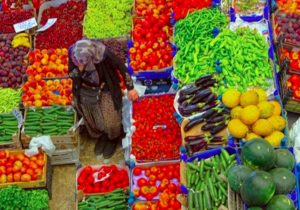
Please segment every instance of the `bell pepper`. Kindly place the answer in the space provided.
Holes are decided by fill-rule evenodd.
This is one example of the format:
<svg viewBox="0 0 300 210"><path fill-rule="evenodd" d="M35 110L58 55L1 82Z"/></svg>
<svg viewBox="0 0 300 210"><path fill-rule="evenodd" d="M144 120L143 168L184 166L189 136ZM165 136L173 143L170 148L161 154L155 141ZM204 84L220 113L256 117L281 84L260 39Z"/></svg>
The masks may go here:
<svg viewBox="0 0 300 210"><path fill-rule="evenodd" d="M292 55L292 59L294 60L298 60L299 59L299 55L298 52L293 52Z"/></svg>

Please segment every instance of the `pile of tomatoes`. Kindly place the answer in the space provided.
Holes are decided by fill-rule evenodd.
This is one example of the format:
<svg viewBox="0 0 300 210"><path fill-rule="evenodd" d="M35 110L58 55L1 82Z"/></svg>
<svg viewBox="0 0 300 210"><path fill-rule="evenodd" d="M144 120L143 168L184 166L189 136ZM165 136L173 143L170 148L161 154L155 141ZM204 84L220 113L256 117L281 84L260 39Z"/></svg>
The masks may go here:
<svg viewBox="0 0 300 210"><path fill-rule="evenodd" d="M170 164L168 165L157 166L147 167L135 167L133 170L133 183L132 190L136 198L143 200L147 200L147 203L138 203L134 204L133 209L137 210L146 209L143 207L154 207L159 210L170 209L180 209L180 204L175 197L180 193L180 185L179 187L180 179L180 168L179 164ZM151 202L153 198L157 198L159 202Z"/></svg>
<svg viewBox="0 0 300 210"><path fill-rule="evenodd" d="M83 191L83 193L99 193L110 192L116 189L121 188L128 188L129 186L129 178L127 170L123 168L119 168L115 165L110 165L108 166L102 166L99 168L94 168L90 166L85 167L80 173L77 179L78 187L77 189Z"/></svg>
<svg viewBox="0 0 300 210"><path fill-rule="evenodd" d="M44 154L42 153L31 157L27 157L24 153L10 153L9 151L1 150L0 153L0 183L22 182L26 182L33 181L41 179L41 178L43 174L43 168L45 164Z"/></svg>
<svg viewBox="0 0 300 210"><path fill-rule="evenodd" d="M300 51L295 51L293 50L289 51L285 49L283 49L284 56L287 57L290 61L290 67L294 70L299 70L300 72Z"/></svg>
<svg viewBox="0 0 300 210"><path fill-rule="evenodd" d="M134 19L133 30L132 34L134 45L129 49L130 57L130 66L135 72L147 70L156 70L168 67L172 65L172 48L170 44L173 32L173 28L170 23L171 7L172 3L168 0L138 0L136 2L135 11L138 17Z"/></svg>
<svg viewBox="0 0 300 210"><path fill-rule="evenodd" d="M175 111L173 105L174 95L159 95L157 96L148 96L133 104L133 113L134 125L136 129L132 137L132 153L135 157L138 162L157 161L162 160L179 159L179 148L181 145L181 136L180 127L173 115Z"/></svg>

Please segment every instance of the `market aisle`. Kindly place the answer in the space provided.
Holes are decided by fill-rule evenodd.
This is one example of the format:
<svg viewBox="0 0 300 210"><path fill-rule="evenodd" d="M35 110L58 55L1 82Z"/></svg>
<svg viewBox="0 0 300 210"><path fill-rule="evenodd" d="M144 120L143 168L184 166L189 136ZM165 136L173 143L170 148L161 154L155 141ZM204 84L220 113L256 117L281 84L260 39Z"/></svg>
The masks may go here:
<svg viewBox="0 0 300 210"><path fill-rule="evenodd" d="M52 186L52 200L50 200L50 210L75 210L75 183L76 169L75 165L63 165L61 166L55 166L53 171ZM80 161L83 166L90 165L99 165L104 163L103 159L97 159L94 153L94 141L90 139L84 138L80 140L82 145L81 148ZM109 163L116 163L116 164L124 162L124 155L123 150L119 147L117 151L113 157L109 159Z"/></svg>

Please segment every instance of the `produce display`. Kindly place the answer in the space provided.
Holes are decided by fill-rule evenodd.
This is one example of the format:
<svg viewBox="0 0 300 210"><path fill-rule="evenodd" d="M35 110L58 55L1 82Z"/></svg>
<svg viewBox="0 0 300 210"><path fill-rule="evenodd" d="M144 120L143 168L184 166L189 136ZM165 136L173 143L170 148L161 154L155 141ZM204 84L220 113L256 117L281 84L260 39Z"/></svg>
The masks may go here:
<svg viewBox="0 0 300 210"><path fill-rule="evenodd" d="M295 161L293 156L288 149L282 149L274 150L271 144L263 139L258 138L248 142L242 147L240 154L243 165L234 165L228 170L227 177L231 189L240 194L243 201L246 204L250 207L263 207L268 210L275 209L295 209L294 202L289 198L286 195L290 194L295 188L296 184L296 180L295 175L290 171L294 168Z"/></svg>
<svg viewBox="0 0 300 210"><path fill-rule="evenodd" d="M84 194L98 193L102 193L111 192L119 188L126 189L129 187L129 176L128 171L124 168L119 167L115 165L103 165L105 166L95 167L87 166L82 169L79 173L77 179L77 191L83 191Z"/></svg>
<svg viewBox="0 0 300 210"><path fill-rule="evenodd" d="M290 43L294 45L300 46L300 30L299 25L300 15L294 14L279 13L275 16L275 20L276 26L275 30L279 35L279 32L284 33L285 41L285 42Z"/></svg>
<svg viewBox="0 0 300 210"><path fill-rule="evenodd" d="M264 8L266 5L266 1L254 0L235 0L233 1L235 12L244 16L245 15L251 16L255 14L259 14L262 15L263 13Z"/></svg>
<svg viewBox="0 0 300 210"><path fill-rule="evenodd" d="M45 190L24 190L21 188L17 186L8 186L8 187L0 189L0 209L49 209L49 201L48 192Z"/></svg>
<svg viewBox="0 0 300 210"><path fill-rule="evenodd" d="M222 206L227 206L227 184L224 178L226 174L227 169L236 163L235 157L236 158L235 154L229 154L225 149L221 149L221 153L212 157L208 159L200 159L196 158L191 162L186 163L186 177L187 186L185 186L189 189L188 200L188 205L189 209L209 209L218 208Z"/></svg>
<svg viewBox="0 0 300 210"><path fill-rule="evenodd" d="M204 8L210 7L212 4L212 0L205 0L201 1L193 0L188 0L184 1L178 0L173 0L172 5L172 7L174 15L175 20L177 21L186 17L188 13L191 13L197 10L200 10Z"/></svg>
<svg viewBox="0 0 300 210"><path fill-rule="evenodd" d="M291 91L292 89L292 95L293 99L300 100L300 75L295 74L291 74L287 82L287 86Z"/></svg>
<svg viewBox="0 0 300 210"><path fill-rule="evenodd" d="M35 38L35 47L38 49L45 49L68 48L78 40L82 38L83 30L82 23L85 9L85 5L84 1L77 1L71 0L73 1L68 1L64 3L57 7L50 7L43 11L40 23L41 26L45 25L48 19L53 18L58 18L55 24L47 30L37 34Z"/></svg>
<svg viewBox="0 0 300 210"><path fill-rule="evenodd" d="M13 25L17 23L22 22L33 17L33 11L31 10L23 10L21 11L17 11L1 12L0 15L0 33L8 34L9 33L15 33L15 31Z"/></svg>
<svg viewBox="0 0 300 210"><path fill-rule="evenodd" d="M34 137L38 135L48 135L52 136L59 135L66 135L69 129L73 127L74 123L74 110L68 110L63 107L57 106L50 106L52 107L41 109L35 109L37 110L28 109L25 116L25 121L23 129L23 132L27 135Z"/></svg>
<svg viewBox="0 0 300 210"><path fill-rule="evenodd" d="M181 83L186 84L193 82L200 77L209 74L214 73L215 71L214 67L216 60L211 60L213 65L207 65L210 63L209 59L209 47L210 43L214 38L214 31L223 30L229 22L228 18L217 9L204 9L191 13L185 18L175 23L175 35L174 39L176 46L178 50L174 58L175 66L175 76L179 79Z"/></svg>
<svg viewBox="0 0 300 210"><path fill-rule="evenodd" d="M108 0L101 1L95 0L89 0L87 3L87 9L86 14L84 20L84 35L90 38L111 38L123 36L127 35L131 28L131 18L130 13L132 8L133 2L132 0L122 0L118 1Z"/></svg>
<svg viewBox="0 0 300 210"><path fill-rule="evenodd" d="M176 209L180 209L181 205L176 199L176 195L180 193L180 166L177 162L177 164L172 164L152 166L138 167L133 168L133 174L131 186L131 189L135 196L139 200L144 200L151 201L155 199L159 201L155 205L160 208L165 207L171 206ZM134 209L138 209L138 207L134 207Z"/></svg>
<svg viewBox="0 0 300 210"><path fill-rule="evenodd" d="M31 157L27 157L23 152L11 152L8 150L0 150L0 185L5 183L22 182L27 182L39 180L43 177L43 170L45 163L44 154L42 153L35 155Z"/></svg>
<svg viewBox="0 0 300 210"><path fill-rule="evenodd" d="M279 102L275 100L268 101L267 97L267 93L261 89L257 89L249 90L245 92L241 93L234 89L230 89L223 94L222 99L224 105L231 109L231 119L228 124L228 129L230 134L234 137L240 139L244 139L247 141L256 138L262 137L269 142L272 146L276 147L280 146L282 139L286 136L283 132L286 126L286 119L281 116L281 106Z"/></svg>
<svg viewBox="0 0 300 210"><path fill-rule="evenodd" d="M8 143L12 141L12 136L18 133L18 123L17 119L13 114L9 113L5 114L0 114L0 145Z"/></svg>
<svg viewBox="0 0 300 210"><path fill-rule="evenodd" d="M27 66L25 57L29 51L29 46L21 46L22 44L27 42L22 42L16 41L15 37L24 35L24 33L18 34L14 36L14 34L0 35L0 47L1 45L0 52L0 87L10 87L14 88L18 87L22 84L24 75L26 71Z"/></svg>
<svg viewBox="0 0 300 210"><path fill-rule="evenodd" d="M293 50L289 51L284 48L283 49L283 53L285 57L289 59L290 63L290 68L292 68L292 70L296 71L300 71L300 50L296 51L295 49L295 51Z"/></svg>
<svg viewBox="0 0 300 210"><path fill-rule="evenodd" d="M97 209L106 209L104 208L112 209L127 209L128 207L128 192L125 190L118 189L111 192L112 193L102 194L104 195L89 196L85 199L79 202L78 206L78 210Z"/></svg>
<svg viewBox="0 0 300 210"><path fill-rule="evenodd" d="M181 141L180 128L173 114L175 110L173 107L174 95L158 95L156 96L149 96L142 98L137 102L133 103L133 115L134 125L136 129L133 134L132 139L132 153L135 157L138 162L157 161L161 160L178 159L179 155L179 148L181 145Z"/></svg>
<svg viewBox="0 0 300 210"><path fill-rule="evenodd" d="M127 49L127 39L125 38L120 38L118 39L106 39L102 41L103 44L116 55L117 55L120 60L124 63L126 63L128 47Z"/></svg>
<svg viewBox="0 0 300 210"><path fill-rule="evenodd" d="M0 114L4 113L8 113L12 111L12 110L17 108L19 104L19 102L21 95L21 89L2 88L0 88L0 89Z"/></svg>
<svg viewBox="0 0 300 210"><path fill-rule="evenodd" d="M33 77L34 78L28 80L35 80L39 81L41 78L45 78L62 77L68 76L68 50L65 48L61 49L50 49L46 50L46 49L41 50L37 49L34 50L29 53L29 64L30 64L27 68L26 72L29 77Z"/></svg>
<svg viewBox="0 0 300 210"><path fill-rule="evenodd" d="M279 6L280 11L286 13L300 14L300 5L299 1L295 0L278 0L276 1L278 8Z"/></svg>
<svg viewBox="0 0 300 210"><path fill-rule="evenodd" d="M45 80L35 81L27 81L22 87L23 92L22 99L24 106L28 107L33 106L39 107L44 106L49 106L53 104L60 105L70 105L72 100L72 80L70 79L63 79L59 80L57 79L55 80L51 80L43 81Z"/></svg>
<svg viewBox="0 0 300 210"><path fill-rule="evenodd" d="M162 0L158 1L154 0L137 2L136 1L135 10L138 17L133 19L133 29L132 34L133 46L129 50L130 67L136 72L148 70L157 70L168 67L172 66L172 52L173 50L170 44L172 42L173 28L170 22L172 1L166 0Z"/></svg>

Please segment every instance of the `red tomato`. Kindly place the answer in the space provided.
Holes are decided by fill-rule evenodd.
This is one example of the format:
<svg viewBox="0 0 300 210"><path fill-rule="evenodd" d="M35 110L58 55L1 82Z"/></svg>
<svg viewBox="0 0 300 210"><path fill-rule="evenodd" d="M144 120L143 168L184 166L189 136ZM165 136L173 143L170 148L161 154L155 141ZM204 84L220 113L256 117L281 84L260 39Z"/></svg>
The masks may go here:
<svg viewBox="0 0 300 210"><path fill-rule="evenodd" d="M28 168L26 171L26 173L32 176L33 176L34 172L31 168Z"/></svg>
<svg viewBox="0 0 300 210"><path fill-rule="evenodd" d="M141 175L142 171L143 170L139 167L135 167L133 170L133 174L136 176L137 176Z"/></svg>
<svg viewBox="0 0 300 210"><path fill-rule="evenodd" d="M44 165L44 160L39 160L39 158L36 162L39 167L43 167Z"/></svg>
<svg viewBox="0 0 300 210"><path fill-rule="evenodd" d="M25 157L24 154L18 154L17 156L16 154L16 159L20 161L23 161Z"/></svg>
<svg viewBox="0 0 300 210"><path fill-rule="evenodd" d="M147 184L147 180L145 178L141 178L139 179L138 179L137 183L139 187L142 187L146 185Z"/></svg>
<svg viewBox="0 0 300 210"><path fill-rule="evenodd" d="M3 150L0 150L0 159L3 159L7 157L7 152Z"/></svg>
<svg viewBox="0 0 300 210"><path fill-rule="evenodd" d="M21 174L22 173L18 172L13 174L13 178L14 182L19 182L21 178Z"/></svg>

